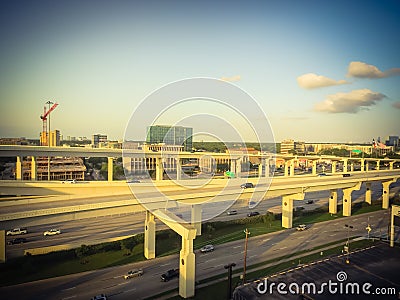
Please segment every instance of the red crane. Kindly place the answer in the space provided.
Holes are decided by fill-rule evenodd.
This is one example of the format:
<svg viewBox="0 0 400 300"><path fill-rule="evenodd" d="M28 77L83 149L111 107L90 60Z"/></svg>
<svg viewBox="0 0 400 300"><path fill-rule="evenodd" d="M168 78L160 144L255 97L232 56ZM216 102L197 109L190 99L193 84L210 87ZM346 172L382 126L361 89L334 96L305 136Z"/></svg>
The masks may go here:
<svg viewBox="0 0 400 300"><path fill-rule="evenodd" d="M43 122L43 126L41 140L41 145L45 145L44 146L48 145L48 141L47 122L47 117L51 115L50 114L58 105L58 103L54 103L49 109L46 113L46 106L44 106L44 114L40 116Z"/></svg>

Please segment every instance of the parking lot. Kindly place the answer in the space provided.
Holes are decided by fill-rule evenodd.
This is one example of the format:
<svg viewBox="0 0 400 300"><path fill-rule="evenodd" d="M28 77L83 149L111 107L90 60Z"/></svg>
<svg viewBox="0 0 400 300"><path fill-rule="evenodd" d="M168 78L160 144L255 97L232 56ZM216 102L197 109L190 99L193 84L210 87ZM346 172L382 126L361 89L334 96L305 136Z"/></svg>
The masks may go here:
<svg viewBox="0 0 400 300"><path fill-rule="evenodd" d="M237 287L234 292L233 299L237 300L242 299L336 299L400 299L400 247L390 248L386 243L380 243L373 247L353 252L347 258L346 254L329 258L313 263L297 267L293 269Z"/></svg>

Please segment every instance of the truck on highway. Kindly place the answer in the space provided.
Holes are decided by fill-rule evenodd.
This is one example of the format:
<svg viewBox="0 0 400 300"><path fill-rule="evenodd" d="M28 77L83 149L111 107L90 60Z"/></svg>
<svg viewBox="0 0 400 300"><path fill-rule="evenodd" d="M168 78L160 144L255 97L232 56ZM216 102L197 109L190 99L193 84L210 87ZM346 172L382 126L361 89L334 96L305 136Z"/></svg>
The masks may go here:
<svg viewBox="0 0 400 300"><path fill-rule="evenodd" d="M14 228L14 229L7 231L6 235L9 236L19 235L23 234L27 234L27 229L25 228Z"/></svg>

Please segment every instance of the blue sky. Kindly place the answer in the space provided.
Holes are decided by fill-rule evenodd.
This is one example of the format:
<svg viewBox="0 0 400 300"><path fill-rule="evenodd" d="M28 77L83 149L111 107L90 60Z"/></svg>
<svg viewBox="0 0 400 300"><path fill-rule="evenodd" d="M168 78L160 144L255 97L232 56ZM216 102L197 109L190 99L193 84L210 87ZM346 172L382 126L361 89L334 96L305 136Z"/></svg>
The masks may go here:
<svg viewBox="0 0 400 300"><path fill-rule="evenodd" d="M141 1L3 1L0 5L0 32L2 41L0 45L0 136L38 138L41 127L40 115L47 100L57 101L59 105L51 117L52 129L59 129L64 136L90 136L95 133L103 133L114 139L122 139L129 119L135 109L145 97L165 84L182 79L194 77L224 78L246 91L258 102L267 115L277 141L288 138L310 142L369 142L374 138L400 134L400 3L396 1L282 1ZM146 124L139 123L145 135Z"/></svg>

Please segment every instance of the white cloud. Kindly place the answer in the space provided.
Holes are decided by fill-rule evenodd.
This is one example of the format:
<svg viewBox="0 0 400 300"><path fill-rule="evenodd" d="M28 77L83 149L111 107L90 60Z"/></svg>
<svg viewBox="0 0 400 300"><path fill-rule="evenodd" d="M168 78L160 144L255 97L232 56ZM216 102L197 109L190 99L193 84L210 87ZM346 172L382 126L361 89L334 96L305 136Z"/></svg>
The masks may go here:
<svg viewBox="0 0 400 300"><path fill-rule="evenodd" d="M328 96L325 100L321 102L316 104L314 108L315 111L333 113L356 113L362 109L376 104L377 101L383 100L386 96L380 93L374 92L368 89L363 89L359 90L355 90L348 93L339 93Z"/></svg>
<svg viewBox="0 0 400 300"><path fill-rule="evenodd" d="M357 62L350 62L349 66L348 67L348 72L347 76L351 77L364 78L383 78L393 76L400 75L400 68L393 68L383 72L376 67L377 66L367 64L363 62L355 61Z"/></svg>
<svg viewBox="0 0 400 300"><path fill-rule="evenodd" d="M234 75L236 76L228 77L222 77L221 80L229 82L235 82L241 80L241 76L239 75Z"/></svg>
<svg viewBox="0 0 400 300"><path fill-rule="evenodd" d="M324 76L319 75L312 73L308 73L303 75L302 75L297 78L297 81L300 87L307 89L311 89L330 86L339 85L348 83L347 81L343 80L339 80L337 81Z"/></svg>
<svg viewBox="0 0 400 300"><path fill-rule="evenodd" d="M400 101L398 101L394 103L393 102L392 106L398 109L400 109Z"/></svg>

